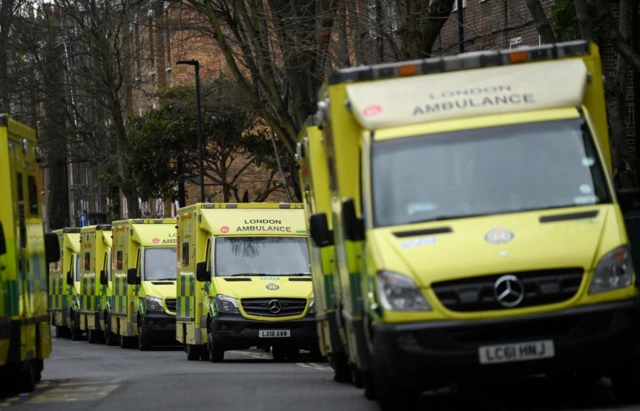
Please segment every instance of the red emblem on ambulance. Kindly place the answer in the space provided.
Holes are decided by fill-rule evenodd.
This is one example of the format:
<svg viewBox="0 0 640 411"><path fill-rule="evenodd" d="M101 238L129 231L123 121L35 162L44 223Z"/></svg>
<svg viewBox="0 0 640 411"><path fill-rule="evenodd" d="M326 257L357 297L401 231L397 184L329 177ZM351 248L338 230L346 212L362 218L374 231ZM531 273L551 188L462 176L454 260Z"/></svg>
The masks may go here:
<svg viewBox="0 0 640 411"><path fill-rule="evenodd" d="M382 111L382 107L378 105L372 105L367 107L363 110L363 114L366 116L373 116L378 114Z"/></svg>
<svg viewBox="0 0 640 411"><path fill-rule="evenodd" d="M159 238L155 238L151 241L155 244L157 244L161 241L160 240Z"/></svg>
<svg viewBox="0 0 640 411"><path fill-rule="evenodd" d="M222 226L220 230L222 234L223 233L228 233L229 229L229 227L227 226Z"/></svg>

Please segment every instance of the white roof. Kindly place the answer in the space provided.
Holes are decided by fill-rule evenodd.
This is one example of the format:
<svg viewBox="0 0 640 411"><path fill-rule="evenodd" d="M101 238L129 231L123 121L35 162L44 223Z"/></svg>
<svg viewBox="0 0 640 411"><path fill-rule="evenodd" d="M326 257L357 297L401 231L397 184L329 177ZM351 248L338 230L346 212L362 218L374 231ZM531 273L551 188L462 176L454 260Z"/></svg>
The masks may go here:
<svg viewBox="0 0 640 411"><path fill-rule="evenodd" d="M351 84L346 86L352 112L363 127L370 130L396 126L458 118L543 109L578 106L582 104L588 77L587 69L581 58L544 62L530 63L416 76Z"/></svg>

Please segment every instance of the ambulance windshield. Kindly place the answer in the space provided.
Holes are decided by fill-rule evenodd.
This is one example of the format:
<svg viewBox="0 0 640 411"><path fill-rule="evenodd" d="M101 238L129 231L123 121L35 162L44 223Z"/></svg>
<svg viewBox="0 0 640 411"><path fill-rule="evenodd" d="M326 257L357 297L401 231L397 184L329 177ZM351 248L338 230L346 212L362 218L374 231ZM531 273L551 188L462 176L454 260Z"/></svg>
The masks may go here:
<svg viewBox="0 0 640 411"><path fill-rule="evenodd" d="M290 275L310 275L310 269L307 242L305 238L299 237L218 237L216 241L214 260L215 260L215 275L219 277L250 275L248 276L275 275L285 276Z"/></svg>
<svg viewBox="0 0 640 411"><path fill-rule="evenodd" d="M176 280L176 262L177 256L175 247L165 247L163 248L147 248L144 252L144 281L163 280Z"/></svg>
<svg viewBox="0 0 640 411"><path fill-rule="evenodd" d="M378 227L525 211L599 204L610 202L611 197L594 143L587 128L582 126L583 119L569 119L457 131L374 142L372 149L372 190L374 225Z"/></svg>

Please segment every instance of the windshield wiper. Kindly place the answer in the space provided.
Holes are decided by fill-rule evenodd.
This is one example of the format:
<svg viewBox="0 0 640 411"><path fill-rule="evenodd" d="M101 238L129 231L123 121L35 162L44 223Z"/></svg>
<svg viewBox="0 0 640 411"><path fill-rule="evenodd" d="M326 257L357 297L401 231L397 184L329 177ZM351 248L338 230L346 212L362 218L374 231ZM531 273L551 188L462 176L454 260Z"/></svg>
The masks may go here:
<svg viewBox="0 0 640 411"><path fill-rule="evenodd" d="M152 279L149 281L174 281L177 279L175 278L161 278L157 279Z"/></svg>
<svg viewBox="0 0 640 411"><path fill-rule="evenodd" d="M227 276L262 276L266 276L269 274L261 273L236 273L238 274L233 274Z"/></svg>
<svg viewBox="0 0 640 411"><path fill-rule="evenodd" d="M293 273L291 274L283 274L283 276L311 276L311 273Z"/></svg>

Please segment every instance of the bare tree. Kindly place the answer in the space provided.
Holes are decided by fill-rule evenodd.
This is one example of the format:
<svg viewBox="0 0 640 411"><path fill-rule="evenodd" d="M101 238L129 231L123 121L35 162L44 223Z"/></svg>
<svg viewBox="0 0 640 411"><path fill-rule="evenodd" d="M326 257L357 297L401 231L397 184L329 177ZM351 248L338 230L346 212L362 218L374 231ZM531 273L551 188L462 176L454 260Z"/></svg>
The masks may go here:
<svg viewBox="0 0 640 411"><path fill-rule="evenodd" d="M538 32L541 38L544 43L552 43L556 41L556 37L554 33L551 25L544 9L542 5L540 0L526 0L527 6L535 23Z"/></svg>

